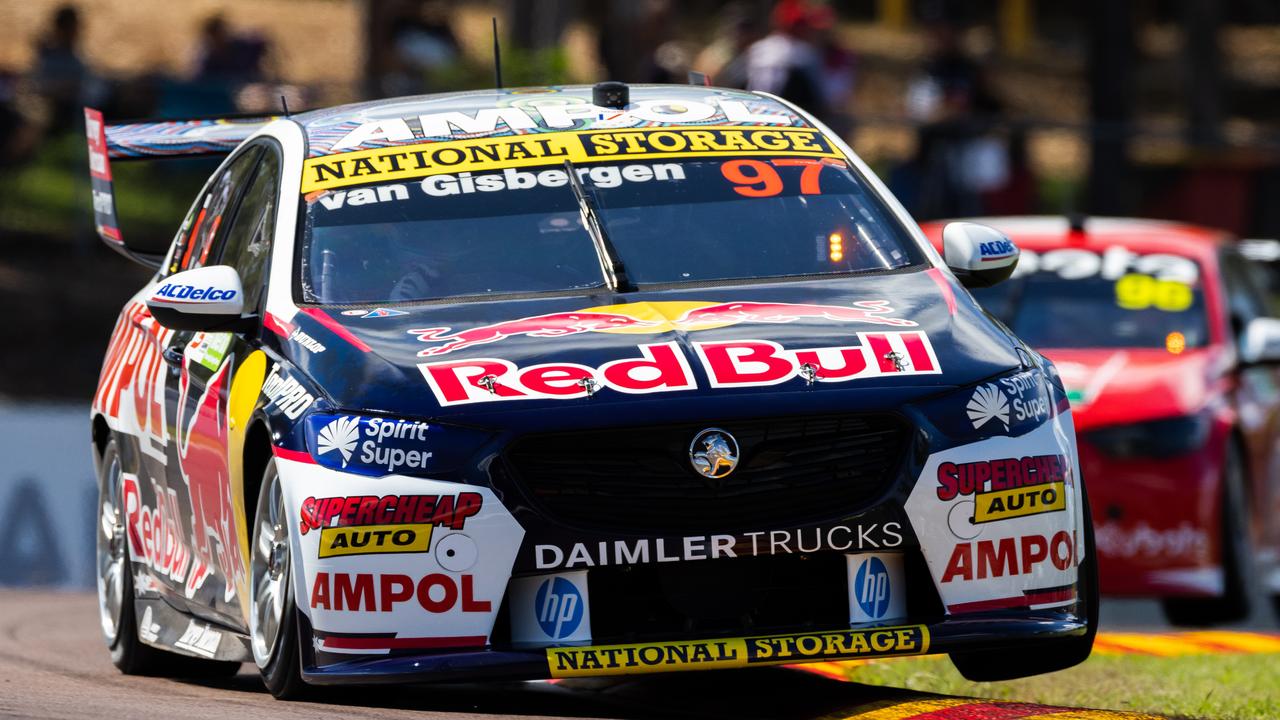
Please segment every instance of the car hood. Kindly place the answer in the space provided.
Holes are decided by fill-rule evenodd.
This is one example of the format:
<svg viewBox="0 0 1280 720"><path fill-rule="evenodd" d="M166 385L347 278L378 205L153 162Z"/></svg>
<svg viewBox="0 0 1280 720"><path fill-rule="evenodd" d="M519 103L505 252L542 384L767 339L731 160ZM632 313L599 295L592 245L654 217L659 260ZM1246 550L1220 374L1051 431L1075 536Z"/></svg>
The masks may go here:
<svg viewBox="0 0 1280 720"><path fill-rule="evenodd" d="M1208 402L1213 382L1224 359L1220 351L1212 348L1192 349L1176 355L1162 349L1046 349L1041 352L1055 362L1071 401L1077 429L1082 431L1095 427L1144 421L1194 413Z"/></svg>
<svg viewBox="0 0 1280 720"><path fill-rule="evenodd" d="M317 353L291 346L293 358L338 408L431 418L460 417L479 424L503 425L512 414L535 414L539 423L555 423L563 413L577 413L610 423L624 407L631 422L668 421L673 416L762 414L768 397L768 412L829 412L870 405L894 406L945 387L971 384L1020 365L1014 339L987 318L967 294L942 272L930 270L831 280L672 289L662 291L358 309L310 308L297 316L316 330L347 337L330 351ZM633 387L598 385L589 397L575 386L566 391L577 397L553 398L519 391L513 379L533 367L538 381L563 389L584 373L627 378ZM730 382L707 367L732 355L738 371L772 370L789 361L797 371L765 383ZM831 381L825 368L858 363L861 352L869 371L843 381ZM656 390L645 385L657 381L676 364L682 364L689 383L675 391L669 382ZM804 359L819 367L816 383L805 377ZM494 376L494 391L484 391L477 384L486 375ZM846 348L807 354L790 352L816 348ZM637 362L603 373L608 363ZM667 362L664 371L649 361Z"/></svg>

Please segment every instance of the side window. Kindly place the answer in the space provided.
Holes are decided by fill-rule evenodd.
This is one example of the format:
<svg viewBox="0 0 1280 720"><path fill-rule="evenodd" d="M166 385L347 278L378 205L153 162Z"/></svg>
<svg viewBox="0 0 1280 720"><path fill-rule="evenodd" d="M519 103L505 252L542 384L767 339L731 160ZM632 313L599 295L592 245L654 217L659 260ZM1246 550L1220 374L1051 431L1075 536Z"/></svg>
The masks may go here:
<svg viewBox="0 0 1280 720"><path fill-rule="evenodd" d="M276 152L268 148L262 153L257 172L244 194L231 225L226 231L223 249L218 261L236 268L240 276L244 290L246 310L259 309L269 264L279 183L280 161Z"/></svg>
<svg viewBox="0 0 1280 720"><path fill-rule="evenodd" d="M241 154L216 177L208 189L192 208L180 231L168 270L169 273L201 267L209 262L219 230L234 209L236 199L245 182L251 177L258 157L262 151L260 147L253 147Z"/></svg>
<svg viewBox="0 0 1280 720"><path fill-rule="evenodd" d="M1255 318L1268 315L1269 313L1264 293L1258 287L1253 273L1246 260L1231 250L1222 252L1221 261L1228 307L1233 332L1238 336L1246 323Z"/></svg>

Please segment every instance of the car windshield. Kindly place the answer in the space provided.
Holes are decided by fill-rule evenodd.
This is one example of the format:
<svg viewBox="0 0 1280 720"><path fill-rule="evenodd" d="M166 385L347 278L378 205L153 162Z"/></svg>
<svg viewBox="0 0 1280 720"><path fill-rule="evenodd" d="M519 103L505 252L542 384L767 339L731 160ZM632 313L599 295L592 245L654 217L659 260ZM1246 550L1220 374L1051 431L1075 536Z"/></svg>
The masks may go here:
<svg viewBox="0 0 1280 720"><path fill-rule="evenodd" d="M504 294L577 291L604 286L602 266L563 165L447 174L312 192L307 195L305 234L301 252L304 301L325 304L392 303ZM666 161L578 165L576 170L632 283L638 287L772 277L820 276L892 270L923 263L922 253L903 226L844 161L833 158L714 157Z"/></svg>
<svg viewBox="0 0 1280 720"><path fill-rule="evenodd" d="M1194 261L1180 256L1163 254L1137 254L1116 245L1101 254L1086 249L1066 248L1040 254L1024 249L1015 277L1003 284L973 292L980 303L1030 345L1039 348L1161 348L1180 353L1185 348L1201 347L1208 343L1208 326L1200 280L1200 266Z"/></svg>

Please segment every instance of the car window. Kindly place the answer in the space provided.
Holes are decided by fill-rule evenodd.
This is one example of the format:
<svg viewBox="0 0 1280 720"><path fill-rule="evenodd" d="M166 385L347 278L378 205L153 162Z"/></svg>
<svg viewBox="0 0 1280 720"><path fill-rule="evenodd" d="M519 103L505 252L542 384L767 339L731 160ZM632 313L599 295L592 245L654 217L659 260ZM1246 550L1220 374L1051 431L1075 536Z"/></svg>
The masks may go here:
<svg viewBox="0 0 1280 720"><path fill-rule="evenodd" d="M692 158L661 162L586 165L575 168L632 280L638 287L773 278L803 278L896 270L924 263L923 255L904 227L851 167L839 159L747 157ZM311 303L402 302L529 292L578 292L602 286L600 263L563 167L433 175L420 181L371 184L308 194L302 260L304 298Z"/></svg>
<svg viewBox="0 0 1280 720"><path fill-rule="evenodd" d="M219 256L214 249L219 230L229 217L235 206L234 202L243 186L252 176L261 147L257 146L248 149L237 157L215 178L206 191L193 206L179 231L168 269L169 273L201 267Z"/></svg>
<svg viewBox="0 0 1280 720"><path fill-rule="evenodd" d="M1227 302L1233 328L1238 331L1252 319L1269 315L1268 303L1254 270L1244 258L1232 249L1222 251L1220 258Z"/></svg>
<svg viewBox="0 0 1280 720"><path fill-rule="evenodd" d="M269 261L280 175L280 162L278 154L271 148L263 152L256 174L245 192L230 226L226 231L224 245L219 262L235 267L240 276L245 296L246 312L258 309Z"/></svg>

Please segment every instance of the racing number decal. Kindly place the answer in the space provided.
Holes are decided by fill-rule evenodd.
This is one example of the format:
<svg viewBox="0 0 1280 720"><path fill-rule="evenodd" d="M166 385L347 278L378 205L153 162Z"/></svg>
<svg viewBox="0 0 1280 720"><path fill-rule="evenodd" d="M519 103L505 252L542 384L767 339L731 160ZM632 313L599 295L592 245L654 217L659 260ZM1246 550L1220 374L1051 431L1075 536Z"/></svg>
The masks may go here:
<svg viewBox="0 0 1280 720"><path fill-rule="evenodd" d="M776 167L797 167L802 168L799 179L800 193L806 195L821 194L820 173L826 162L818 159L802 158L776 158L767 162L753 159L743 159L727 161L721 165L721 173L727 180L735 185L734 190L737 194L747 197L774 197L781 193L784 188L784 182Z"/></svg>
<svg viewBox="0 0 1280 720"><path fill-rule="evenodd" d="M1129 310L1141 310L1153 307L1164 312L1181 312L1186 310L1192 305L1194 298L1192 289L1188 284L1172 280L1165 280L1139 273L1131 273L1123 276L1115 283L1116 302L1119 307Z"/></svg>

